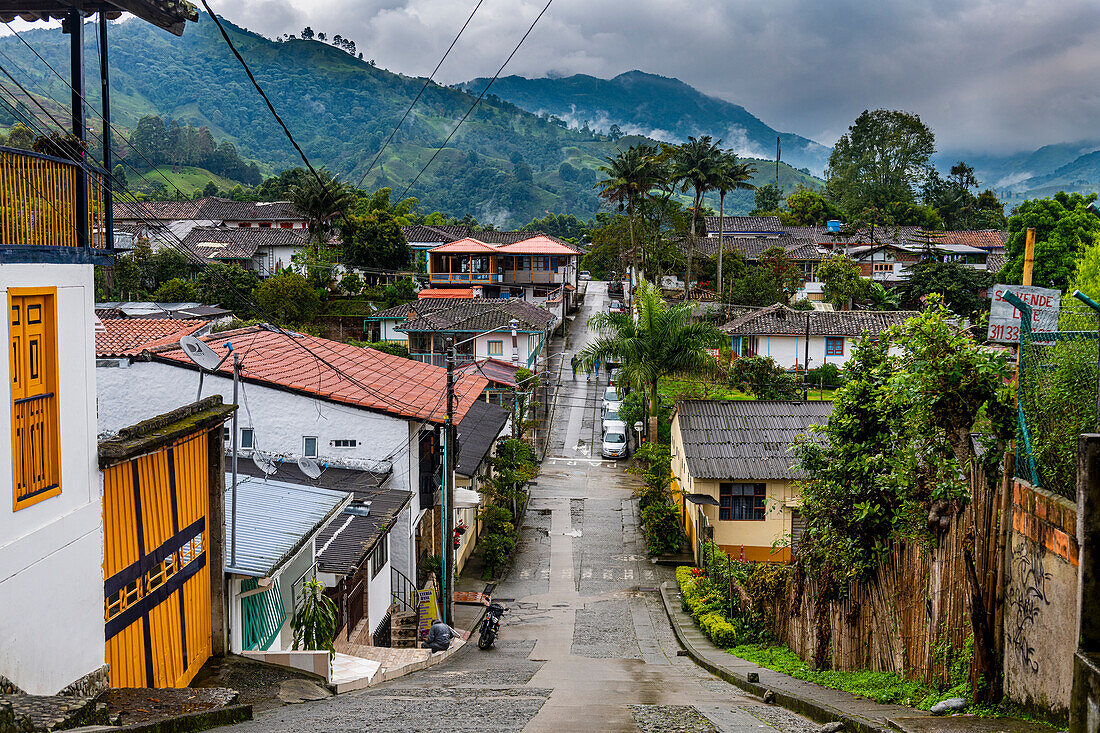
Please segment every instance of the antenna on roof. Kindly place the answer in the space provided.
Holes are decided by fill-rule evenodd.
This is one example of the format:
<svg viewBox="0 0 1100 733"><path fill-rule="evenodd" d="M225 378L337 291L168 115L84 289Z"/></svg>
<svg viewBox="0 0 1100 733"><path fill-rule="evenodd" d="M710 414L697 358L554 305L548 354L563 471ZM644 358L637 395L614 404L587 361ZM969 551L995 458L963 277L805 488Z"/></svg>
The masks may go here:
<svg viewBox="0 0 1100 733"><path fill-rule="evenodd" d="M267 476L274 474L278 468L273 460L259 452L253 452L252 459L257 468L258 468Z"/></svg>
<svg viewBox="0 0 1100 733"><path fill-rule="evenodd" d="M312 479L318 479L324 471L324 467L318 464L314 459L306 457L298 457L297 464L302 473Z"/></svg>
<svg viewBox="0 0 1100 733"><path fill-rule="evenodd" d="M232 345L227 342L228 351L224 357L220 357L203 341L191 335L185 335L180 338L179 344L185 355L200 368L200 377L196 401L200 400L204 375L206 371L216 371L232 352Z"/></svg>

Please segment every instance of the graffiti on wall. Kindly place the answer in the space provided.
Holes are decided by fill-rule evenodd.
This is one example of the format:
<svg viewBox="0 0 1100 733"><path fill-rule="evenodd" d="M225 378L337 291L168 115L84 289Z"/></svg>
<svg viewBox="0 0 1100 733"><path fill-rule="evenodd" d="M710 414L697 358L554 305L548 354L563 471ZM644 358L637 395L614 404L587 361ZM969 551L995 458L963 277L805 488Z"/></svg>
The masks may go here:
<svg viewBox="0 0 1100 733"><path fill-rule="evenodd" d="M1045 607L1051 605L1047 593L1047 584L1054 576L1045 570L1042 551L1032 552L1029 548L1030 543L1024 540L1012 550L1013 581L1008 592L1008 605L1010 613L1006 619L1006 642L1020 659L1023 669L1036 674L1039 670L1039 662L1031 635L1035 626Z"/></svg>

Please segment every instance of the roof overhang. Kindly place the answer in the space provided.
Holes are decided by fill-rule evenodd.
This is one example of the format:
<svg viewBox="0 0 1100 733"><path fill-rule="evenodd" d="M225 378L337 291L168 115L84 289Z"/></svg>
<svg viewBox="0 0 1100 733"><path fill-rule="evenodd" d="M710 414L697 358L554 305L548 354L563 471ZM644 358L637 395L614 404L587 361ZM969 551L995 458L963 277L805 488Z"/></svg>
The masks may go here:
<svg viewBox="0 0 1100 733"><path fill-rule="evenodd" d="M706 494L692 493L685 493L684 496L685 500L698 505L711 506L719 506L720 504L718 500L711 496Z"/></svg>
<svg viewBox="0 0 1100 733"><path fill-rule="evenodd" d="M30 22L41 20L62 19L71 11L77 10L87 17L101 10L106 12L108 19L117 19L123 12L127 12L143 20L178 36L182 36L187 21L198 22L198 9L186 0L104 0L94 3L75 0L13 0L4 3L0 11L0 21L8 22L17 17Z"/></svg>

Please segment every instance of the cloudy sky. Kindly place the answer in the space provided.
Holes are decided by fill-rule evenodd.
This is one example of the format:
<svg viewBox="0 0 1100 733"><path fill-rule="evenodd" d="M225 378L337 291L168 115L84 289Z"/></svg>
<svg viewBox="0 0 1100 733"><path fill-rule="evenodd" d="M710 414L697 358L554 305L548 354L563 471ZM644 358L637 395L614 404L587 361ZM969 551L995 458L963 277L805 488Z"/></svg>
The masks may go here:
<svg viewBox="0 0 1100 733"><path fill-rule="evenodd" d="M831 144L864 108L900 108L919 113L935 130L941 148L975 148L1002 151L1100 135L1100 3L1091 0L629 0L556 0L505 72L531 76L583 73L606 77L634 68L682 79L705 92L741 104L769 124ZM429 73L476 0L219 0L214 8L237 23L270 36L299 31L304 26L353 38L367 57L390 69L416 75ZM542 0L486 0L440 72L439 81L449 83L492 74L541 8Z"/></svg>
<svg viewBox="0 0 1100 733"><path fill-rule="evenodd" d="M1092 0L649 0L556 0L505 71L530 77L584 73L606 78L634 68L681 79L705 92L740 104L772 126L831 144L864 108L887 107L916 112L935 128L939 148L1002 152L1100 136L1100 4ZM272 37L311 28L348 37L381 66L414 76L430 72L477 0L210 0L215 10L238 24ZM545 0L485 0L436 79L449 84L493 73L543 6Z"/></svg>

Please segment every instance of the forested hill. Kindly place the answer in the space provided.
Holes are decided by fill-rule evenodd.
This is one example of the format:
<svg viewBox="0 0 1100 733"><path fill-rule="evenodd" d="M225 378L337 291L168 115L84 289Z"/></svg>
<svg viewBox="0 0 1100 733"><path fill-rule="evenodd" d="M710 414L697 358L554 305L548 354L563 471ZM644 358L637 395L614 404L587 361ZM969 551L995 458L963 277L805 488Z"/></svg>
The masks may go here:
<svg viewBox="0 0 1100 733"><path fill-rule="evenodd" d="M598 210L596 165L620 148L640 141L627 136L615 142L605 135L574 130L498 99L486 97L409 194L418 196L426 209L473 215L480 220L503 226L522 224L549 211L588 217ZM203 18L179 39L140 21L111 25L112 107L116 122L130 131L147 114L209 129L215 139L231 141L245 160L256 160L265 175L301 164L299 159L209 19ZM323 164L351 183L358 183L380 147L423 84L423 78L408 77L377 68L341 49L321 42L302 40L274 41L225 22L230 35L314 165ZM431 84L363 184L367 188L389 185L400 195L474 100L464 91ZM32 91L66 102L69 94L61 81L12 36L0 37L0 50L15 61ZM24 36L56 69L67 69L68 39L57 29L27 31ZM95 43L88 42L89 101L99 107ZM783 187L812 181L784 165ZM726 203L735 211L752 203L750 196ZM15 121L0 115L0 127Z"/></svg>
<svg viewBox="0 0 1100 733"><path fill-rule="evenodd" d="M681 143L689 136L709 134L740 154L774 158L776 137L781 137L782 159L796 168L807 168L817 175L822 173L830 152L828 147L798 135L778 132L739 105L704 94L680 80L633 70L607 80L586 75L529 79L518 75L500 78L491 88L494 94L531 112L552 114L580 127L586 125L606 133L614 124L625 133L646 135L669 142ZM482 88L488 79L475 79L458 87L477 90Z"/></svg>

